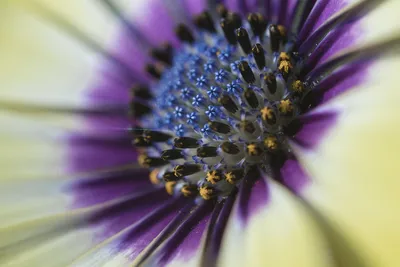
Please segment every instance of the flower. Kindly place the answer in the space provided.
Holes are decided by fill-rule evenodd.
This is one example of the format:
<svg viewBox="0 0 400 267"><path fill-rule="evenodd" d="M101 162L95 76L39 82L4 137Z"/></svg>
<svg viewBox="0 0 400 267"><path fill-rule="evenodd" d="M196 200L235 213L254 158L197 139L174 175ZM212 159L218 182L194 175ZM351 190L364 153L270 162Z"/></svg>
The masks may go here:
<svg viewBox="0 0 400 267"><path fill-rule="evenodd" d="M1 52L2 154L1 158L0 260L1 266L124 266L143 263L154 265L289 266L397 266L400 237L398 208L400 129L398 117L399 77L396 73L399 63L400 29L396 19L400 3L396 0L318 1L226 1L224 6L211 1L138 1L133 9L105 0L95 2L69 1L61 4L48 0L32 1L2 2Z"/></svg>

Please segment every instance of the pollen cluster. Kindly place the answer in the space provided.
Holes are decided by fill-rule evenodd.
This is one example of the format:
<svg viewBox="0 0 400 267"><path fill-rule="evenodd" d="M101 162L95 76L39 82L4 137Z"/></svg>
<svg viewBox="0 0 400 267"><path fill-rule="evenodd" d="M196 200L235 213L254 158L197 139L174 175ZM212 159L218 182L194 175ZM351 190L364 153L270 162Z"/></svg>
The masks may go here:
<svg viewBox="0 0 400 267"><path fill-rule="evenodd" d="M223 5L217 7L217 14L204 12L194 18L195 29L181 24L176 29L177 37L185 44L178 50L167 44L152 50L151 54L157 63L146 67L147 71L156 81L151 87L135 86L131 107L137 123L133 129L134 145L140 148L139 164L151 170L150 179L153 184L164 187L169 194L190 197L200 197L206 200L225 197L231 193L234 188L246 178L246 174L253 168L268 168L271 161L278 153L286 153L288 149L285 140L285 128L301 113L300 105L308 90L302 81L297 78L297 68L300 58L293 50L291 38L284 26L271 24L259 13L250 13L246 18L227 10Z"/></svg>

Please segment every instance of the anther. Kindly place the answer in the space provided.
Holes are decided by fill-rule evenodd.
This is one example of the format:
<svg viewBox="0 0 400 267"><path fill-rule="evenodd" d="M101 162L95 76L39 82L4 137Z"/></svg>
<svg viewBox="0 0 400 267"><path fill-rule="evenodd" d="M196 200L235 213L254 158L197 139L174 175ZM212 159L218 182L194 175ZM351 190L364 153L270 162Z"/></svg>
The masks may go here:
<svg viewBox="0 0 400 267"><path fill-rule="evenodd" d="M256 130L256 129L253 123L247 120L245 120L240 122L240 128L244 131L250 134L253 134Z"/></svg>
<svg viewBox="0 0 400 267"><path fill-rule="evenodd" d="M245 54L250 54L252 49L250 40L249 35L245 28L241 27L236 30L236 37L242 49Z"/></svg>
<svg viewBox="0 0 400 267"><path fill-rule="evenodd" d="M228 11L226 7L224 7L226 6L222 4L218 4L216 8L217 12L221 18L225 18L228 14Z"/></svg>
<svg viewBox="0 0 400 267"><path fill-rule="evenodd" d="M224 33L224 35L228 42L232 45L236 45L237 43L236 35L235 33L235 29L232 21L231 21L227 18L225 19L221 19L220 24L221 27Z"/></svg>
<svg viewBox="0 0 400 267"><path fill-rule="evenodd" d="M255 93L251 88L247 88L244 93L244 96L249 105L253 108L257 108L259 106L259 102L257 97Z"/></svg>
<svg viewBox="0 0 400 267"><path fill-rule="evenodd" d="M205 11L195 17L195 25L200 28L206 30L210 32L214 32L216 31L215 29L213 20L209 12Z"/></svg>
<svg viewBox="0 0 400 267"><path fill-rule="evenodd" d="M144 138L146 137L141 136L137 136L133 141L133 145L135 145L137 147L148 147L152 146L152 143L147 141L148 140Z"/></svg>
<svg viewBox="0 0 400 267"><path fill-rule="evenodd" d="M247 18L254 34L254 35L258 36L262 36L264 32L266 29L267 23L263 16L261 14L257 13L250 13Z"/></svg>
<svg viewBox="0 0 400 267"><path fill-rule="evenodd" d="M239 147L233 143L231 142L225 142L220 146L222 150L222 151L228 154L235 155L239 153L240 151Z"/></svg>
<svg viewBox="0 0 400 267"><path fill-rule="evenodd" d="M214 122L210 122L209 125L212 131L223 134L227 134L231 132L231 127L228 125L224 123L213 121Z"/></svg>
<svg viewBox="0 0 400 267"><path fill-rule="evenodd" d="M215 170L207 172L206 179L206 181L210 182L211 184L215 184L222 180L223 176L222 178L222 174L221 172L217 170Z"/></svg>
<svg viewBox="0 0 400 267"><path fill-rule="evenodd" d="M139 98L145 100L149 100L153 98L153 96L150 91L148 87L139 85L134 85L131 90L133 99L134 98Z"/></svg>
<svg viewBox="0 0 400 267"><path fill-rule="evenodd" d="M133 117L138 118L148 114L152 112L151 108L144 104L139 102L137 102L134 100L133 100L130 105L130 111L132 116L133 114Z"/></svg>
<svg viewBox="0 0 400 267"><path fill-rule="evenodd" d="M204 146L197 149L197 153L196 153L198 157L206 158L209 157L214 157L218 155L217 151L217 147L209 146Z"/></svg>
<svg viewBox="0 0 400 267"><path fill-rule="evenodd" d="M258 156L262 155L263 151L257 143L251 143L249 144L248 144L246 149L247 153L251 156Z"/></svg>
<svg viewBox="0 0 400 267"><path fill-rule="evenodd" d="M261 116L263 120L264 121L268 123L269 125L273 125L277 122L276 115L273 109L269 107L263 107L265 108L261 109Z"/></svg>
<svg viewBox="0 0 400 267"><path fill-rule="evenodd" d="M155 169L151 171L149 177L152 184L156 185L160 183L160 180L158 178L159 170L157 169Z"/></svg>
<svg viewBox="0 0 400 267"><path fill-rule="evenodd" d="M279 51L279 47L282 40L283 41L286 37L286 31L284 27L280 25L274 25L274 24L269 27L270 38L271 46L271 50L275 52Z"/></svg>
<svg viewBox="0 0 400 267"><path fill-rule="evenodd" d="M281 114L286 115L290 115L292 114L294 109L293 107L293 103L288 99L283 99L285 100L281 100L278 106L278 109Z"/></svg>
<svg viewBox="0 0 400 267"><path fill-rule="evenodd" d="M180 177L182 177L194 174L200 171L201 169L201 165L195 164L187 164L183 165L178 165L174 168L174 172L175 176Z"/></svg>
<svg viewBox="0 0 400 267"><path fill-rule="evenodd" d="M271 73L266 73L268 74L264 74L263 78L264 82L267 86L269 93L274 94L276 93L277 87L277 83L275 75Z"/></svg>
<svg viewBox="0 0 400 267"><path fill-rule="evenodd" d="M150 157L146 155L140 155L138 159L139 164L143 166L144 167L157 167L165 165L169 162L160 158Z"/></svg>
<svg viewBox="0 0 400 267"><path fill-rule="evenodd" d="M189 137L180 137L175 139L174 140L174 145L175 147L184 149L185 148L195 148L199 147L199 144L197 139Z"/></svg>
<svg viewBox="0 0 400 267"><path fill-rule="evenodd" d="M257 44L253 46L252 51L253 55L257 65L258 69L261 70L265 67L266 63L265 59L264 50L261 44L257 43Z"/></svg>
<svg viewBox="0 0 400 267"><path fill-rule="evenodd" d="M235 169L237 170L232 170L228 172L224 175L227 182L231 184L234 184L240 180L244 177L244 170L242 169Z"/></svg>
<svg viewBox="0 0 400 267"><path fill-rule="evenodd" d="M173 181L177 181L181 179L181 177L177 177L174 172L165 172L163 175L163 177L164 181L168 182Z"/></svg>
<svg viewBox="0 0 400 267"><path fill-rule="evenodd" d="M276 151L279 147L278 139L274 136L271 135L271 136L266 137L264 140L264 144L265 148L271 152L272 152Z"/></svg>
<svg viewBox="0 0 400 267"><path fill-rule="evenodd" d="M239 69L244 80L248 83L254 83L255 81L255 77L253 72L250 66L249 66L248 62L244 61L241 61L239 64Z"/></svg>
<svg viewBox="0 0 400 267"><path fill-rule="evenodd" d="M184 184L180 190L183 196L188 197L192 197L197 195L198 191L198 189L196 185L192 184Z"/></svg>
<svg viewBox="0 0 400 267"><path fill-rule="evenodd" d="M164 160L173 160L180 159L184 157L182 153L182 150L176 149L170 149L168 150L164 150L161 154L161 158Z"/></svg>
<svg viewBox="0 0 400 267"><path fill-rule="evenodd" d="M217 195L217 191L212 187L211 186L203 185L204 186L200 187L199 193L202 198L206 200L210 200L216 196Z"/></svg>
<svg viewBox="0 0 400 267"><path fill-rule="evenodd" d="M179 24L176 29L176 33L178 37L182 42L193 43L194 41L195 40L191 31L187 26L183 24Z"/></svg>
<svg viewBox="0 0 400 267"><path fill-rule="evenodd" d="M169 140L172 136L168 134L157 131L147 130L144 131L144 136L147 141L150 142L165 142Z"/></svg>
<svg viewBox="0 0 400 267"><path fill-rule="evenodd" d="M234 101L233 101L229 95L226 94L222 96L218 99L218 102L229 112L234 113L238 111L238 108Z"/></svg>
<svg viewBox="0 0 400 267"><path fill-rule="evenodd" d="M165 185L166 192L170 195L173 195L175 187L176 187L177 182L173 181L169 182L166 182Z"/></svg>
<svg viewBox="0 0 400 267"><path fill-rule="evenodd" d="M299 94L302 94L304 91L304 85L302 81L301 80L297 80L292 83L292 87L293 91Z"/></svg>
<svg viewBox="0 0 400 267"><path fill-rule="evenodd" d="M287 79L293 68L292 63L290 61L286 60L282 60L279 64L278 68L279 70L282 74L285 79Z"/></svg>
<svg viewBox="0 0 400 267"><path fill-rule="evenodd" d="M284 52L281 52L279 56L278 62L285 61L290 61L291 59L288 53Z"/></svg>
<svg viewBox="0 0 400 267"><path fill-rule="evenodd" d="M146 64L146 72L150 74L153 78L158 79L160 79L162 75L162 70L161 68L156 66L152 64L148 64L147 66Z"/></svg>
<svg viewBox="0 0 400 267"><path fill-rule="evenodd" d="M157 60L164 63L168 65L172 65L173 49L171 45L167 43L168 44L162 45L164 46L160 48L156 48L151 50L151 56Z"/></svg>

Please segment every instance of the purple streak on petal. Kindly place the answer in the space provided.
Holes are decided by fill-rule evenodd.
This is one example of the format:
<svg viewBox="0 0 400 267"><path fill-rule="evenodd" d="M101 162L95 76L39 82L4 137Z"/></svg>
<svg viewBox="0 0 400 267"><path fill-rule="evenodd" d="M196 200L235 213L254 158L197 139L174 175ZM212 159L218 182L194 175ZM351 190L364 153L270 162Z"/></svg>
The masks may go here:
<svg viewBox="0 0 400 267"><path fill-rule="evenodd" d="M318 145L323 138L331 128L335 125L337 118L337 113L333 111L326 111L320 112L308 113L300 117L294 124L299 124L297 125L296 134L292 138L293 141L304 148L311 149Z"/></svg>
<svg viewBox="0 0 400 267"><path fill-rule="evenodd" d="M135 23L142 32L155 45L163 43L168 41L169 42L176 46L180 44L176 36L174 31L175 27L175 23L173 19L168 12L164 5L163 0L149 0L147 8L144 10L142 12L141 18L136 19Z"/></svg>
<svg viewBox="0 0 400 267"><path fill-rule="evenodd" d="M152 187L148 178L148 171L139 169L133 169L135 170L115 171L108 173L98 173L98 177L94 177L78 180L74 182L69 186L68 190L74 194L74 201L73 208L79 208L86 207L98 204L135 193L142 192L144 189Z"/></svg>
<svg viewBox="0 0 400 267"><path fill-rule="evenodd" d="M69 140L69 144L68 157L70 162L69 169L73 172L79 172L90 171L120 166L121 165L130 164L136 162L137 156L137 152L132 147L129 141L128 141L123 144L116 144L112 142L96 142L82 141L80 137L72 136Z"/></svg>
<svg viewBox="0 0 400 267"><path fill-rule="evenodd" d="M165 266L165 264L175 259L186 261L190 260L200 248L202 237L205 231L210 218L213 207L214 206L212 201L208 201L197 207L190 215L176 230L170 238L166 241L161 249L160 253L156 256L161 266Z"/></svg>
<svg viewBox="0 0 400 267"><path fill-rule="evenodd" d="M197 15L198 14L207 9L207 0L184 0L187 10L191 16Z"/></svg>
<svg viewBox="0 0 400 267"><path fill-rule="evenodd" d="M319 0L316 4L310 14L299 36L299 41L302 42L314 31L323 23L328 19L334 14L339 11L347 5L347 1L343 0Z"/></svg>
<svg viewBox="0 0 400 267"><path fill-rule="evenodd" d="M245 0L225 0L225 4L229 11L236 12L242 15L246 15L247 12L246 7Z"/></svg>
<svg viewBox="0 0 400 267"><path fill-rule="evenodd" d="M281 164L279 171L280 172L276 172L273 178L288 188L296 194L299 194L304 187L309 183L310 179L306 173L305 173L297 159L293 156L289 156L291 157L285 159Z"/></svg>
<svg viewBox="0 0 400 267"><path fill-rule="evenodd" d="M367 80L368 70L371 64L371 61L365 61L355 64L351 64L339 70L332 74L320 83L314 90L306 99L308 105L311 105L311 107L315 107L326 102L347 91L355 88Z"/></svg>
<svg viewBox="0 0 400 267"><path fill-rule="evenodd" d="M269 191L268 186L258 170L251 170L246 176L240 188L238 202L238 212L239 218L243 223L247 223L251 216L255 214L267 204L269 200Z"/></svg>

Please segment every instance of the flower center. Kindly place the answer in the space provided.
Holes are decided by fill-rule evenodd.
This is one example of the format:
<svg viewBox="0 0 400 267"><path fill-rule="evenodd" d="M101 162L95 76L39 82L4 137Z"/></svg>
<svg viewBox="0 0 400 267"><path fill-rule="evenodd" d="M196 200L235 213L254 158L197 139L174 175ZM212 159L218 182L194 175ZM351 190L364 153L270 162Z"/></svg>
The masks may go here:
<svg viewBox="0 0 400 267"><path fill-rule="evenodd" d="M246 173L253 168L269 169L274 158L290 152L285 140L287 127L295 117L302 113L301 107L308 88L297 76L301 59L293 50L291 39L284 26L269 24L261 14L251 12L246 19L235 13L228 12L221 4L218 8L218 15L214 18L207 11L194 18L195 31L184 25L177 26L176 34L184 44L181 48L175 50L169 45L165 45L152 51L152 55L159 63L147 66L147 71L158 81L150 88L135 88L132 111L136 118L139 117L138 128L134 130L135 137L134 143L142 152L138 162L151 170L150 179L153 184L163 184L169 194L191 197L200 196L206 200L229 195L246 177Z"/></svg>

